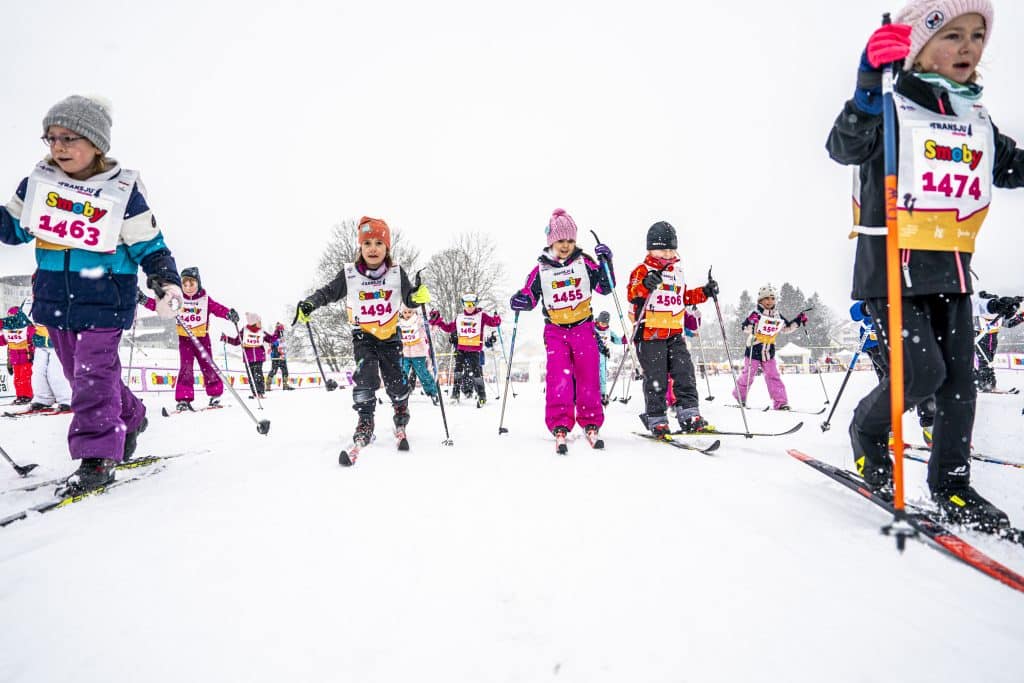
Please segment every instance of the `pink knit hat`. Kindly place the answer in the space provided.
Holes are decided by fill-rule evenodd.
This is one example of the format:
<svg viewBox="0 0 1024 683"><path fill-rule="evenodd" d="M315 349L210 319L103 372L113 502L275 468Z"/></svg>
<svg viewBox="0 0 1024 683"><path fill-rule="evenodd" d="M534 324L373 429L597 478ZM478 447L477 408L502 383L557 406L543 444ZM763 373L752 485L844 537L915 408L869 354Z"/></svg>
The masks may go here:
<svg viewBox="0 0 1024 683"><path fill-rule="evenodd" d="M944 26L955 18L968 13L977 13L984 18L986 30L984 45L989 41L993 27L994 10L989 0L912 0L903 9L899 10L893 18L893 23L906 24L912 26L910 51L905 61L905 69L909 70L914 63L925 44Z"/></svg>
<svg viewBox="0 0 1024 683"><path fill-rule="evenodd" d="M258 314L250 312L246 312L245 316L247 324L251 326L261 325L261 318Z"/></svg>
<svg viewBox="0 0 1024 683"><path fill-rule="evenodd" d="M546 230L548 247L558 240L571 240L575 241L577 236L577 227L573 219L564 209L559 208L554 210L548 224Z"/></svg>

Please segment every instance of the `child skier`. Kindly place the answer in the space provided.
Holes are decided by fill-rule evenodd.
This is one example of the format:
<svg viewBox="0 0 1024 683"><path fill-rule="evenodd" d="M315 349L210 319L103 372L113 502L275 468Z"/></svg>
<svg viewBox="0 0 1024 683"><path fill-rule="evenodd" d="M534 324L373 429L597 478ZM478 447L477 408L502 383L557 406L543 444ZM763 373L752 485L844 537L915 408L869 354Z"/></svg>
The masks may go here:
<svg viewBox="0 0 1024 683"><path fill-rule="evenodd" d="M32 370L33 401L31 405L31 411L71 412L71 388L61 366L60 361L55 355L49 333L44 325L35 323L33 339L34 355Z"/></svg>
<svg viewBox="0 0 1024 683"><path fill-rule="evenodd" d="M857 166L856 226L857 242L852 296L867 301L883 343L888 335L883 125L881 69L892 62L905 65L895 82L895 108L898 118L898 241L902 265L903 337L914 342L904 351L906 402L913 405L934 394L937 407L933 446L928 465L928 484L933 498L950 521L990 530L1008 524L1007 515L981 496L970 485L970 447L977 392L972 380L973 339L971 335L970 268L975 236L986 215L993 186L1013 188L1024 185L1024 152L995 128L982 105L976 70L993 27L993 10L989 0L912 0L894 16L893 23L875 30L861 56L856 91L836 120L827 142L828 154L839 163ZM890 384L885 379L857 405L849 431L856 464L868 487L883 494L892 490L892 467L886 439L890 428Z"/></svg>
<svg viewBox="0 0 1024 683"><path fill-rule="evenodd" d="M545 321L544 344L547 352L545 421L547 428L555 435L558 452L566 453L565 439L575 423L579 424L593 447L604 448L598 432L604 420L600 380L600 361L591 304L594 292L606 295L613 291L608 273L595 259L587 255L576 245L577 227L571 216L562 209L555 209L546 227L547 247L538 258L538 264L528 275L525 286L511 298L511 309L518 311L530 311L541 301ZM595 254L607 260L611 271L612 252L607 245L597 244Z"/></svg>
<svg viewBox="0 0 1024 683"><path fill-rule="evenodd" d="M463 309L451 322L444 321L437 310L431 311L428 323L457 336L452 396L458 400L460 389L468 398L475 386L477 396L477 407L482 407L486 402L486 390L482 374L481 357L483 351L484 327L499 327L502 319L497 315L491 316L477 306L478 298L475 293L464 293L462 297Z"/></svg>
<svg viewBox="0 0 1024 683"><path fill-rule="evenodd" d="M179 325L177 329L179 352L179 371L175 386L176 411L193 411L192 403L194 396L194 362L198 364L203 375L205 392L209 398L209 407L218 407L224 390L223 384L217 371L206 359L213 357L209 333L209 319L211 315L236 323L240 320L237 312L213 300L202 286L198 267L192 267L183 269L180 275L183 293L183 304L177 316L184 322L206 352L206 358L197 351L194 343L184 328ZM139 303L149 310L156 310L156 301L139 291Z"/></svg>
<svg viewBox="0 0 1024 683"><path fill-rule="evenodd" d="M602 311L598 316L595 322L595 335L597 340L600 357L600 386L602 406L607 406L609 402L607 383L607 362L611 355L611 344L624 345L629 342L622 336L610 329L610 314L606 311Z"/></svg>
<svg viewBox="0 0 1024 683"><path fill-rule="evenodd" d="M149 287L163 291L157 310L161 316L172 317L182 298L178 273L136 171L128 170L109 157L111 118L106 104L74 94L53 106L43 119L43 141L50 153L20 185L13 199L0 212L0 241L13 245L37 239L37 270L33 279L33 316L48 329L66 378L71 382L73 416L69 430L69 451L81 464L60 492L71 496L105 485L114 480L114 466L134 452L137 434L146 427L145 407L122 382L118 346L123 330L131 327L135 313L135 295L139 266L145 271Z"/></svg>
<svg viewBox="0 0 1024 683"><path fill-rule="evenodd" d="M7 310L8 315L0 320L1 335L0 336L0 345L7 345L7 372L13 376L16 396L11 405L23 405L32 403L33 396L32 375L34 346L32 342L34 327L26 314L16 305Z"/></svg>
<svg viewBox="0 0 1024 683"><path fill-rule="evenodd" d="M245 312L246 326L242 328L240 337L221 334L220 341L237 346L241 345L244 353L244 360L249 369L249 375L253 383L256 396L260 399L265 398L265 387L263 371L263 365L266 359L265 344L271 344L278 338L277 334L271 335L263 330L261 318L258 314L251 312Z"/></svg>
<svg viewBox="0 0 1024 683"><path fill-rule="evenodd" d="M271 369L266 378L266 390L271 391L275 375L280 369L282 376L282 386L283 390L291 390L295 389L289 383L289 374L287 364L287 353L285 337L285 325L281 322L277 322L275 326L274 340L270 346Z"/></svg>
<svg viewBox="0 0 1024 683"><path fill-rule="evenodd" d="M408 378L412 369L418 377L425 393L435 405L439 399L437 386L427 364L427 358L429 350L426 334L422 319L417 310L411 308L403 307L400 313L399 327L403 348L402 371Z"/></svg>
<svg viewBox="0 0 1024 683"><path fill-rule="evenodd" d="M776 290L770 283L759 289L757 307L742 323L741 330L748 330L747 344L744 354L744 366L737 380L737 385L732 394L740 404L745 405L750 386L756 378L759 371L763 373L774 410L789 410L787 395L775 360L776 346L775 341L778 334L791 332L808 322L806 314L801 312L791 321L783 317L776 309Z"/></svg>
<svg viewBox="0 0 1024 683"><path fill-rule="evenodd" d="M636 328L633 336L643 375L645 410L640 416L642 422L655 436L664 437L671 431L667 416L666 390L671 376L676 403L674 407L681 431L691 433L709 430L710 426L700 414L694 366L685 342L684 323L686 306L703 303L719 293L717 282L711 278L703 287L687 289L677 252L678 242L675 228L668 222L658 221L649 228L646 239L647 257L630 274L627 296L634 307Z"/></svg>
<svg viewBox="0 0 1024 683"><path fill-rule="evenodd" d="M974 319L975 345L977 361L974 378L978 390L987 393L996 390L996 376L992 365L998 345L998 335L1003 326L1009 329L1021 323L1022 317L1017 312L1021 299L1014 297L1000 297L982 291L972 296L972 303Z"/></svg>
<svg viewBox="0 0 1024 683"><path fill-rule="evenodd" d="M357 369L354 376L353 407L359 418L352 441L360 447L370 442L374 432L375 392L380 386L382 377L394 410L393 420L400 447L405 446L405 428L409 421L408 401L409 389L402 368L402 345L398 330L398 316L401 305L411 307L429 302L430 295L426 285L413 286L402 268L393 262L391 255L391 231L384 220L364 216L359 222L357 236L359 251L354 262L346 264L333 281L298 304L296 317L299 322L308 322L310 314L317 308L344 298L353 328L353 352ZM352 465L351 457L345 451L339 460L342 465Z"/></svg>

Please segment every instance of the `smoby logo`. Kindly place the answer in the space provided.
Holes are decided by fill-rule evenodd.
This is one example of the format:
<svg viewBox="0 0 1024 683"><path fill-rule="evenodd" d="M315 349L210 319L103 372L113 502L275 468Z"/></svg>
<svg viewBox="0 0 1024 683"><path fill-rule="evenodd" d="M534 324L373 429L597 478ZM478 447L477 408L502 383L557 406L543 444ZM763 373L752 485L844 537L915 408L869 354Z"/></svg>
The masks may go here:
<svg viewBox="0 0 1024 683"><path fill-rule="evenodd" d="M981 150L972 150L965 144L958 147L952 147L940 145L934 140L927 140L924 144L924 157L929 160L946 161L967 164L972 171L976 169L982 159L983 153Z"/></svg>
<svg viewBox="0 0 1024 683"><path fill-rule="evenodd" d="M565 280L557 280L552 282L552 289L559 289L567 287L575 287L579 285L582 279L578 277L571 277Z"/></svg>
<svg viewBox="0 0 1024 683"><path fill-rule="evenodd" d="M94 223L101 219L109 211L94 206L88 201L82 203L73 201L63 197L56 192L51 192L47 194L46 205L52 208L80 215L88 219L90 223Z"/></svg>
<svg viewBox="0 0 1024 683"><path fill-rule="evenodd" d="M658 291L666 291L674 293L678 293L682 291L682 287L667 283L663 282L658 286Z"/></svg>
<svg viewBox="0 0 1024 683"><path fill-rule="evenodd" d="M380 300L389 301L393 290L378 290L371 292L365 292L363 291L359 292L359 301Z"/></svg>
<svg viewBox="0 0 1024 683"><path fill-rule="evenodd" d="M943 12L936 10L930 13L925 19L924 23L927 29L934 31L943 25L945 18Z"/></svg>

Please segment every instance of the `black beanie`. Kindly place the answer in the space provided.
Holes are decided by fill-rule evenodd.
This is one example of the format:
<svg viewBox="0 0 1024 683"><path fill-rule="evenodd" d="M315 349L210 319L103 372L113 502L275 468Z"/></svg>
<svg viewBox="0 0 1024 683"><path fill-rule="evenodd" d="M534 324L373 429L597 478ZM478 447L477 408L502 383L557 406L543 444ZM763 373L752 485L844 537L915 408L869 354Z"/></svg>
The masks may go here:
<svg viewBox="0 0 1024 683"><path fill-rule="evenodd" d="M599 313L597 318L597 322L605 324L609 324L610 320L610 315L608 311L603 311Z"/></svg>
<svg viewBox="0 0 1024 683"><path fill-rule="evenodd" d="M201 281L198 267L189 267L182 270L180 276L184 278L188 277L196 280L199 289L202 289L202 285Z"/></svg>
<svg viewBox="0 0 1024 683"><path fill-rule="evenodd" d="M647 235L647 244L646 248L649 250L662 249L677 249L677 238L675 228L669 223L665 221L658 221L649 228Z"/></svg>

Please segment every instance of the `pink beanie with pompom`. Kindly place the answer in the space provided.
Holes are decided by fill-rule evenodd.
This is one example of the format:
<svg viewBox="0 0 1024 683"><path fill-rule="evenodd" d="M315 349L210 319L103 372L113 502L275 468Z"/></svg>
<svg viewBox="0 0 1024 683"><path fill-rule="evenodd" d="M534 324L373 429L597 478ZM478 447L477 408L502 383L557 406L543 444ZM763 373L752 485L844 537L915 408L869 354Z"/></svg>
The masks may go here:
<svg viewBox="0 0 1024 683"><path fill-rule="evenodd" d="M548 247L558 240L571 240L575 241L577 236L577 227L573 219L564 209L559 208L554 210L550 219L546 230Z"/></svg>
<svg viewBox="0 0 1024 683"><path fill-rule="evenodd" d="M912 0L906 6L897 12L893 18L893 23L906 24L912 26L910 50L906 59L904 69L910 70L924 46L940 29L956 18L965 14L976 13L984 18L986 31L984 45L988 42L993 28L994 10L990 0Z"/></svg>

